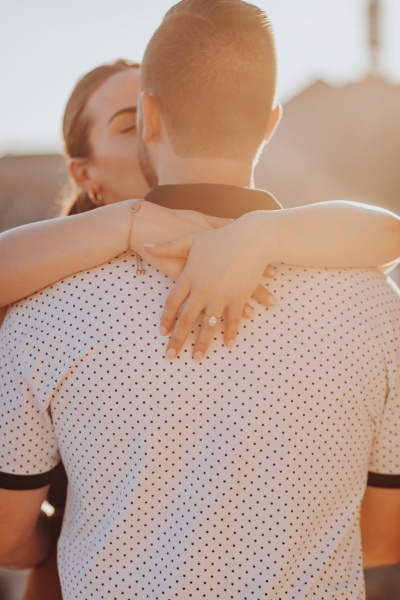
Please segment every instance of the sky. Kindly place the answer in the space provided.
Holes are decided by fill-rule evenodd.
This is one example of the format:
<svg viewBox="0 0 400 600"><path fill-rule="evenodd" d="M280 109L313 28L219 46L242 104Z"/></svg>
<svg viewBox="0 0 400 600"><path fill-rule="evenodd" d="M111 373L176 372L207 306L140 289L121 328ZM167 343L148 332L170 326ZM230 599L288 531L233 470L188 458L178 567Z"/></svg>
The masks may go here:
<svg viewBox="0 0 400 600"><path fill-rule="evenodd" d="M140 61L148 40L161 21L163 14L176 2L167 0L0 0L0 154L48 152L60 151L61 145L61 119L67 99L78 78L87 71L104 62L123 57ZM367 0L252 0L265 10L271 20L275 33L279 59L279 99L284 102L291 98L318 77L334 85L342 85L366 76L369 66L368 41ZM381 0L382 8L381 26L383 43L382 74L400 84L400 0Z"/></svg>

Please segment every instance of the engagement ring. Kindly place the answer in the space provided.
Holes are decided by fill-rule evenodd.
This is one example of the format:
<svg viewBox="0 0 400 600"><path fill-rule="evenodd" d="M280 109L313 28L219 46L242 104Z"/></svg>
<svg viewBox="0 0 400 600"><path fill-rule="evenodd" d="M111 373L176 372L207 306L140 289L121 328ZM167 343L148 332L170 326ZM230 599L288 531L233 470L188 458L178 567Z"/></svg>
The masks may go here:
<svg viewBox="0 0 400 600"><path fill-rule="evenodd" d="M222 317L219 318L214 316L209 316L204 313L203 312L203 316L208 320L208 325L212 327L214 327L217 323L217 321L221 321L222 319Z"/></svg>

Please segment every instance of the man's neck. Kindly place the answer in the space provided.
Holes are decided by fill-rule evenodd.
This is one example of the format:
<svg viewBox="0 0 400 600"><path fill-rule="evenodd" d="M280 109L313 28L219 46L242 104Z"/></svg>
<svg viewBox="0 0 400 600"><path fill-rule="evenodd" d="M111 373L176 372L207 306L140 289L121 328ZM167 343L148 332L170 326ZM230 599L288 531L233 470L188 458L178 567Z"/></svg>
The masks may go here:
<svg viewBox="0 0 400 600"><path fill-rule="evenodd" d="M175 184L194 184L198 183L227 184L242 187L254 187L252 164L245 163L233 160L204 157L200 157L180 159L160 161L158 172L160 185Z"/></svg>

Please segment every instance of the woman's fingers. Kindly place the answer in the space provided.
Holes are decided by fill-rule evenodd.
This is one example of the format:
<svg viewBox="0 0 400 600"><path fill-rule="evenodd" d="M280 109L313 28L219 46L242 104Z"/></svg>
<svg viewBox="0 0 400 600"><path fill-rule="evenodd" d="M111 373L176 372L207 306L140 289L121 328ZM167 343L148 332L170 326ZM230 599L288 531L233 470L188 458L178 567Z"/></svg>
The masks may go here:
<svg viewBox="0 0 400 600"><path fill-rule="evenodd" d="M192 352L192 355L195 361L200 362L203 358L208 350L209 346L222 322L222 317L220 317L221 309L214 308L213 310L209 310L202 312L202 324Z"/></svg>
<svg viewBox="0 0 400 600"><path fill-rule="evenodd" d="M178 279L172 288L167 298L161 319L160 326L160 331L162 335L167 335L173 328L180 310L190 294L191 289L189 284L185 283L183 279Z"/></svg>
<svg viewBox="0 0 400 600"><path fill-rule="evenodd" d="M198 362L203 359L216 332L221 325L221 315L225 310L224 327L224 340L226 345L230 350L235 345L241 318L253 316L254 310L250 304L227 303L225 307L221 302L219 306L212 309L202 310L206 304L204 291L191 287L190 278L181 277L173 287L167 299L161 320L160 327L161 335L166 335L171 332L171 336L167 348L166 356L170 361L177 357L200 315L202 319L201 327L192 352L193 358ZM265 287L259 284L251 297L267 307L275 305L276 300Z"/></svg>
<svg viewBox="0 0 400 600"><path fill-rule="evenodd" d="M277 269L271 265L269 263L265 269L263 275L264 276L270 278L275 278L277 274Z"/></svg>
<svg viewBox="0 0 400 600"><path fill-rule="evenodd" d="M220 328L223 321L219 316L223 309L217 309L205 311L201 309L199 303L197 306L188 304L179 314L167 348L167 358L172 359L178 355L186 339L200 315L202 320L201 327L194 346L192 353L193 358L198 362L202 360L206 354L210 344L215 335L216 331ZM225 331L224 340L227 347L231 349L235 344L241 317L249 318L253 315L254 309L247 302L243 308L238 305L227 311L227 315L225 321ZM174 309L179 303L178 298L176 302L172 299L170 318L173 319ZM171 321L165 321L167 327Z"/></svg>
<svg viewBox="0 0 400 600"><path fill-rule="evenodd" d="M168 346L167 347L166 357L171 360L177 356L191 331L200 313L202 313L202 306L198 304L193 304L188 301L183 306L179 314L175 325L172 331Z"/></svg>
<svg viewBox="0 0 400 600"><path fill-rule="evenodd" d="M262 285L253 288L263 275L271 278L276 276L276 269L270 265L265 268L261 258L255 251L250 231L243 242L242 235L229 235L230 227L223 227L221 221L210 218L209 225L216 228L205 233L195 234L159 245L145 244L143 249L155 258L179 260L186 263L167 299L160 325L162 334L171 334L167 349L167 358L172 360L177 356L201 314L201 324L193 349L193 358L198 361L204 357L213 338L221 325L220 320L224 312L224 342L230 349L235 343L241 317L252 317L253 309L245 300L254 288L252 297L267 308L276 305L276 298ZM237 274L241 274L241 285L238 289ZM237 249L245 249L245 257ZM236 222L230 226L235 228Z"/></svg>
<svg viewBox="0 0 400 600"><path fill-rule="evenodd" d="M252 317L254 313L254 309L250 304L246 302L241 313L242 317L246 318L250 318Z"/></svg>
<svg viewBox="0 0 400 600"><path fill-rule="evenodd" d="M238 333L240 323L242 316L250 317L253 313L253 309L247 302L245 306L242 311L239 306L232 307L226 311L225 327L224 338L225 345L230 349L234 347Z"/></svg>
<svg viewBox="0 0 400 600"><path fill-rule="evenodd" d="M144 250L151 255L162 258L186 258L189 254L191 246L191 242L189 238L181 238L181 239L170 241L162 244L156 245L149 243L143 244Z"/></svg>
<svg viewBox="0 0 400 600"><path fill-rule="evenodd" d="M240 323L242 317L252 317L254 310L247 302L243 308L240 304L229 307L225 312L224 319L216 317L222 312L215 309L214 311L210 310L204 311L201 328L193 349L193 357L196 361L200 361L206 354L210 344L215 335L217 328L224 327L224 341L226 346L230 349L234 347L236 340ZM214 326L210 324L210 318L215 316L217 320ZM211 323L215 322L212 319Z"/></svg>
<svg viewBox="0 0 400 600"><path fill-rule="evenodd" d="M224 336L225 345L230 349L234 348L239 328L241 318L252 318L255 309L247 302L243 305L237 304L226 307L224 319L218 315L223 314L224 308L208 310L203 310L201 300L195 303L191 300L193 291L188 288L174 293L174 287L167 300L161 322L161 333L166 334L172 330L171 338L167 347L167 358L171 360L177 357L199 316L202 318L201 327L192 351L192 356L198 363L204 358L211 342L222 323L225 329ZM260 290L255 290L253 296L267 306L272 306L271 295L263 286L259 285ZM189 298L185 305L184 301Z"/></svg>
<svg viewBox="0 0 400 600"><path fill-rule="evenodd" d="M252 294L252 298L261 304L267 307L272 307L277 304L277 300L274 295L269 292L262 284L258 284L256 288Z"/></svg>
<svg viewBox="0 0 400 600"><path fill-rule="evenodd" d="M207 215L206 219L210 226L211 226L215 229L231 224L233 221L233 219L229 219L223 218Z"/></svg>

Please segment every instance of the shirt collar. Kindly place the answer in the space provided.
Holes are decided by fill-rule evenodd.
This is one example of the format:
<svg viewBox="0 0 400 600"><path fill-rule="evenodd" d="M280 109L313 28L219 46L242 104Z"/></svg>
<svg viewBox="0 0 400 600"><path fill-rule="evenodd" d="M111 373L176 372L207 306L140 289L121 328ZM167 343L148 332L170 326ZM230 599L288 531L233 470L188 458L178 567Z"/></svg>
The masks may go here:
<svg viewBox="0 0 400 600"><path fill-rule="evenodd" d="M270 192L256 189L239 187L230 185L202 183L200 184L158 185L151 189L145 198L146 200L165 207L175 209L189 209L213 216L231 218L235 219L248 212L258 210L275 210L283 208Z"/></svg>

